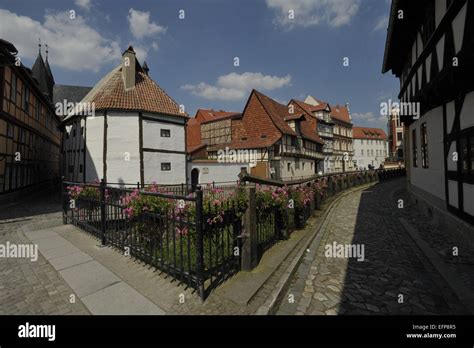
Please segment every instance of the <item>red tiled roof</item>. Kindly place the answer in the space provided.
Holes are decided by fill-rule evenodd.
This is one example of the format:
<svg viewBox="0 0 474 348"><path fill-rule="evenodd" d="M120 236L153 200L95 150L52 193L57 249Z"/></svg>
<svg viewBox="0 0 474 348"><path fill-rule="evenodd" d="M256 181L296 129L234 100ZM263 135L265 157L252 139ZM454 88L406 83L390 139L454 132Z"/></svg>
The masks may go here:
<svg viewBox="0 0 474 348"><path fill-rule="evenodd" d="M216 120L229 117L237 116L241 115L240 113L236 112L229 112L222 110L216 111L212 109L198 109L196 115L197 118L199 113L203 120L200 122L204 122Z"/></svg>
<svg viewBox="0 0 474 348"><path fill-rule="evenodd" d="M320 144L324 144L324 142L319 136L316 132L316 130L312 127L310 122L306 120L301 123L301 129L303 137L307 139Z"/></svg>
<svg viewBox="0 0 474 348"><path fill-rule="evenodd" d="M382 140L386 140L387 136L384 130L377 128L357 127L353 127L353 138L356 139L363 139Z"/></svg>
<svg viewBox="0 0 474 348"><path fill-rule="evenodd" d="M139 71L136 72L136 81L135 88L127 91L125 89L121 69L118 69L111 77L95 94L89 101L95 103L96 110L107 109L139 110L144 112L161 113L182 117L186 117L186 114L180 112L178 104L159 86L147 75L143 72Z"/></svg>
<svg viewBox="0 0 474 348"><path fill-rule="evenodd" d="M217 111L210 109L198 109L194 118L189 119L187 123L187 151L191 152L195 151L197 146L202 146L201 141L201 125L209 122L224 120L222 119L239 116L242 114L235 112L228 112L221 110Z"/></svg>
<svg viewBox="0 0 474 348"><path fill-rule="evenodd" d="M336 106L331 107L331 111L330 115L331 117L343 122L350 124L352 124L352 122L349 115L349 111L347 107L345 106L336 105Z"/></svg>
<svg viewBox="0 0 474 348"><path fill-rule="evenodd" d="M252 93L254 93L270 117L274 124L279 130L283 134L296 136L296 134L291 128L283 119L287 116L292 116L289 114L287 106L279 103L267 96L253 89Z"/></svg>
<svg viewBox="0 0 474 348"><path fill-rule="evenodd" d="M283 134L296 136L296 134L289 126L285 121L285 118L288 117L294 116L294 114L290 114L287 106L279 103L257 91L255 91L256 94L262 102L263 105L276 125ZM324 144L323 140L316 134L316 130L313 130L310 123L306 120L301 123L301 130L302 136L308 140L322 144Z"/></svg>
<svg viewBox="0 0 474 348"><path fill-rule="evenodd" d="M320 111L324 110L329 107L329 109L331 109L328 103L324 102L320 102L320 104L316 106L308 104L302 101L294 99L292 99L292 101L302 108L305 112L306 112L311 116L315 116L311 113L318 111Z"/></svg>
<svg viewBox="0 0 474 348"><path fill-rule="evenodd" d="M190 154L195 152L196 151L201 149L202 148L206 147L206 144L200 144L196 145L191 145L193 146L188 145L187 150L188 154L189 152Z"/></svg>
<svg viewBox="0 0 474 348"><path fill-rule="evenodd" d="M178 104L157 84L144 72L137 60L135 64L136 69L135 74L135 87L125 91L125 88L122 73L122 64L116 67L100 80L84 98L81 102L94 103L96 110L126 110L165 114L184 118L188 118L188 114L180 112ZM128 48L133 52L133 48ZM73 114L68 115L73 117Z"/></svg>

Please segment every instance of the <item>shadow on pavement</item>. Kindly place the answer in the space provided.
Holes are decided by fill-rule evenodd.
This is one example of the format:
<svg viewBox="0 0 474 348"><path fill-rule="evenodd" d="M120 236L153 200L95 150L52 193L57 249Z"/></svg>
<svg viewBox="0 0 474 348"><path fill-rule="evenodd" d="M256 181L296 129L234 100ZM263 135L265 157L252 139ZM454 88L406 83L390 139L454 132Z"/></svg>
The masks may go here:
<svg viewBox="0 0 474 348"><path fill-rule="evenodd" d="M442 291L432 277L436 276L427 271L423 255L413 247L413 242L403 229L397 217L405 215L404 209L398 209L396 197L392 197L394 189L401 186L394 180L389 183L378 184L363 191L358 209L354 235L352 241L334 241L340 244L350 243L353 251L359 250L364 252L363 258L358 254L348 258L334 260L347 263L347 268L342 291L343 296L339 311L345 314L395 314L399 315L416 314L463 314L454 312L443 297ZM333 243L335 238L329 238L328 244ZM453 302L457 301L452 297Z"/></svg>
<svg viewBox="0 0 474 348"><path fill-rule="evenodd" d="M61 195L59 190L49 190L47 191L38 192L21 198L15 202L0 204L0 223L6 222L2 220L17 219L32 217L38 215L54 213L61 213Z"/></svg>

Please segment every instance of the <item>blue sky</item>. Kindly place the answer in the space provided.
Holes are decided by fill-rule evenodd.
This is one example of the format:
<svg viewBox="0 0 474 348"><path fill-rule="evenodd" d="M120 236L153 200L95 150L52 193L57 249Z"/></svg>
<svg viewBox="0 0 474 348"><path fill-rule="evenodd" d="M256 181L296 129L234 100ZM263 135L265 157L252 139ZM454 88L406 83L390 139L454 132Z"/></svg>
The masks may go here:
<svg viewBox="0 0 474 348"><path fill-rule="evenodd" d="M137 49L139 60L145 58L150 68L150 76L193 116L198 107L242 111L251 89L255 88L281 102L294 98L303 99L309 94L333 104L349 102L354 124L359 125L386 128L386 120L380 116L380 103L389 99L396 100L397 80L389 75L382 75L381 70L390 2L385 0L195 0L125 1L74 0L68 1L26 0L0 1L0 37L13 42L19 50L21 59L27 66L31 66L37 53L38 37L49 46L49 57L56 83L92 86L106 73L120 62L120 54L131 44ZM343 57L349 57L349 66L343 66ZM239 57L239 66L234 66L234 57ZM184 10L184 20L178 17L180 10ZM75 11L72 19L71 10Z"/></svg>

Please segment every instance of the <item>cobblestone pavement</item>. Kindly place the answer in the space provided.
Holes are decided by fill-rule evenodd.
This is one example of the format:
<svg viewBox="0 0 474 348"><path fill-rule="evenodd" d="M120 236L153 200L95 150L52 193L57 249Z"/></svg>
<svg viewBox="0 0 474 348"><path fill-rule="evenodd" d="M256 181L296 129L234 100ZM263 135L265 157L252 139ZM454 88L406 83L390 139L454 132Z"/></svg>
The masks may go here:
<svg viewBox="0 0 474 348"><path fill-rule="evenodd" d="M384 314L467 314L465 309L443 279L435 270L404 230L398 219L400 216L416 223L416 227L427 232L430 228L426 218L413 209L398 209L397 201L400 196L407 199L404 187L404 178L377 185L342 198L337 204L329 218L324 237L319 245L309 252L300 264L286 292L281 298L276 314L290 315ZM339 245L356 244L364 247L365 260L359 262L355 257L326 257L326 246L335 242ZM444 250L453 244L437 235L434 243Z"/></svg>
<svg viewBox="0 0 474 348"><path fill-rule="evenodd" d="M413 314L464 314L465 310L443 280L416 247L408 235L403 230L398 218L402 216L412 224L448 262L470 265L473 261L466 256L455 260L446 252L452 248L453 242L441 231L435 230L426 222L427 218L417 210L410 201L404 188L403 179L379 185L345 196L336 204L326 226L325 235L319 247L311 246L299 266L279 304L273 313L280 314ZM38 262L16 258L2 259L0 263L0 314L90 314L77 297L74 304L69 303L69 296L74 292L40 253ZM26 227L38 230L63 224L57 197L48 196L40 198L33 198L22 204L5 205L0 208L0 244L11 243L30 243L21 230ZM182 291L187 296L184 304L177 301L168 310L168 314L253 314L264 304L287 269L305 243L300 243L254 296L247 306L239 305L213 291L204 303L189 289ZM359 262L355 259L324 257L324 246L333 243L365 245L365 261ZM404 199L406 205L404 210L396 209L396 200L400 198ZM470 281L474 276L471 266L462 276ZM308 228L313 228L311 219ZM399 300L403 294L403 303ZM304 240L310 237L309 232Z"/></svg>
<svg viewBox="0 0 474 348"><path fill-rule="evenodd" d="M20 315L41 314L89 314L89 312L76 296L75 303L70 303L70 295L74 293L70 288L43 256L38 251L38 260L34 262L25 258L8 258L0 259L0 314L16 314ZM52 195L47 195L29 199L28 202L4 205L0 206L0 243L5 246L7 242L17 244L31 244L22 231L21 227L32 224L36 230L62 224L62 220L58 198Z"/></svg>

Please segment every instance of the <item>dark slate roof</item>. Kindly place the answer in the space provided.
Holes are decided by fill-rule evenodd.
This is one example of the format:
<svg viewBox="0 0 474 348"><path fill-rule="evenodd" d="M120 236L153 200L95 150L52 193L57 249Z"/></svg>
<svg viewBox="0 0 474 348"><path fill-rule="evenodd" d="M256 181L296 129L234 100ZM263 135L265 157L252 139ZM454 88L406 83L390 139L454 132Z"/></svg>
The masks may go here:
<svg viewBox="0 0 474 348"><path fill-rule="evenodd" d="M74 103L79 102L83 99L92 88L92 87L79 86L63 85L54 85L53 92L53 104L56 104L57 102L62 103L65 99L68 103L70 102Z"/></svg>
<svg viewBox="0 0 474 348"><path fill-rule="evenodd" d="M35 62L32 68L32 75L38 82L41 92L51 100L52 100L53 88L54 82L52 79L52 75L50 71L46 66L41 54L41 52L39 52Z"/></svg>
<svg viewBox="0 0 474 348"><path fill-rule="evenodd" d="M45 64L47 75L48 73L48 78L49 78L51 83L51 87L54 86L55 83L53 75L48 61L48 57L46 56Z"/></svg>

